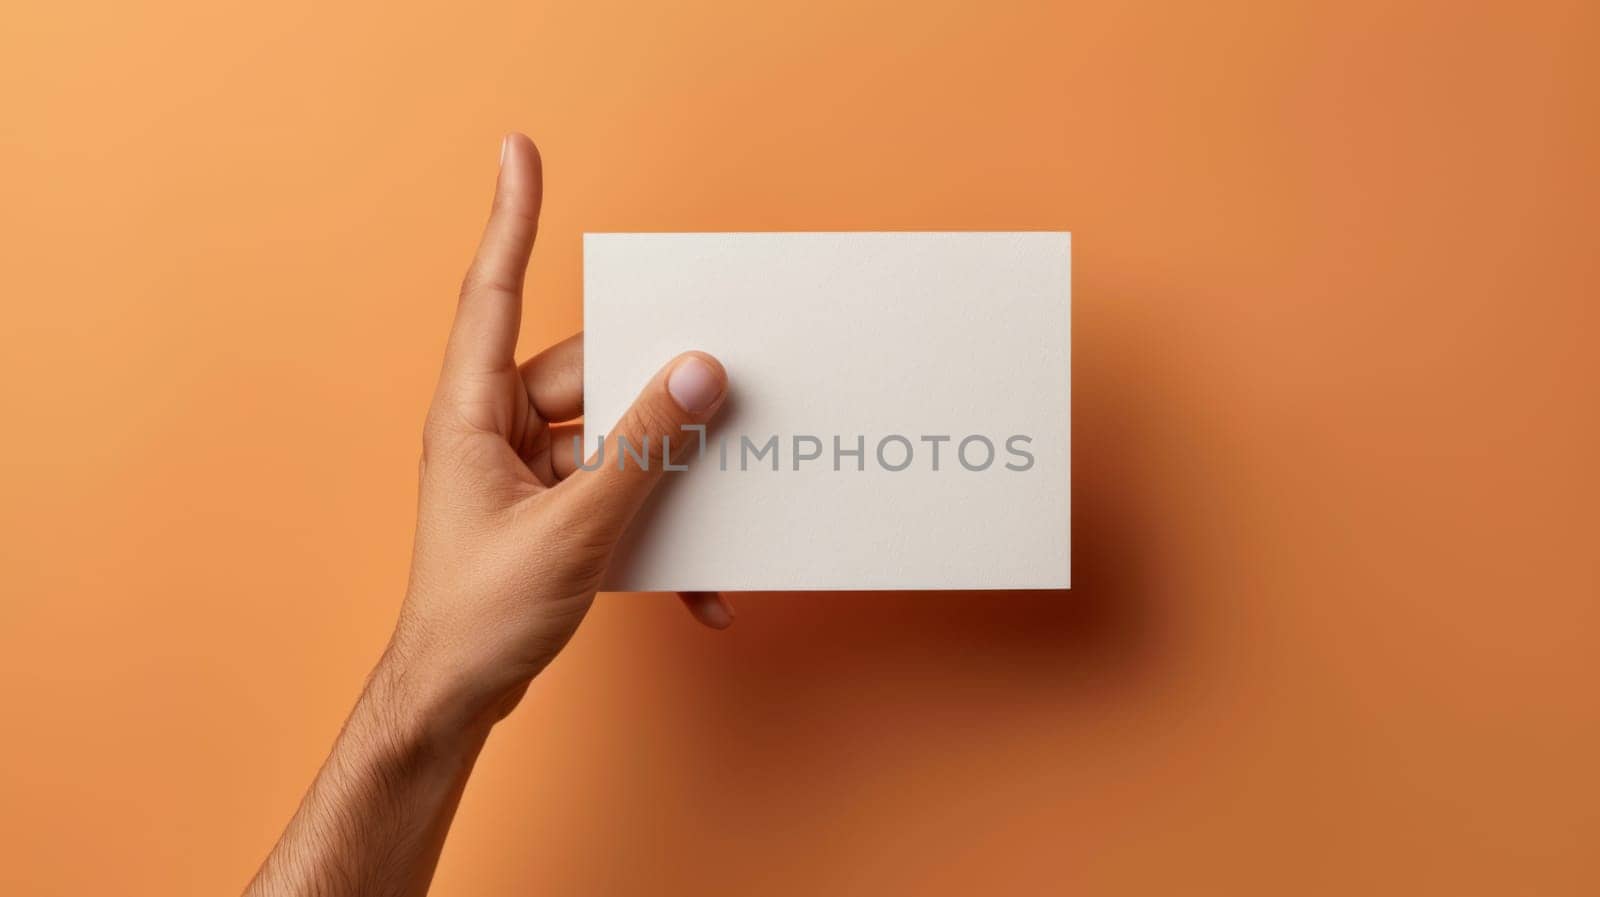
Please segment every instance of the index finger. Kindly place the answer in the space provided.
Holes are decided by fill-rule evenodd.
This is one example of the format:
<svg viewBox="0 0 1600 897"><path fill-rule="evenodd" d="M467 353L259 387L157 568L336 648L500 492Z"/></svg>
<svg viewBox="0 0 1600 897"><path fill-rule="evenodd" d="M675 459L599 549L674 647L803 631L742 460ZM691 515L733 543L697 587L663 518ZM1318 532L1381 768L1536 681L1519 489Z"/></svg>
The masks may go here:
<svg viewBox="0 0 1600 897"><path fill-rule="evenodd" d="M523 283L535 238L542 199L542 163L536 146L527 136L513 132L504 138L495 198L476 256L464 281L446 353L446 372L465 373L493 371L515 367L514 355L521 314Z"/></svg>

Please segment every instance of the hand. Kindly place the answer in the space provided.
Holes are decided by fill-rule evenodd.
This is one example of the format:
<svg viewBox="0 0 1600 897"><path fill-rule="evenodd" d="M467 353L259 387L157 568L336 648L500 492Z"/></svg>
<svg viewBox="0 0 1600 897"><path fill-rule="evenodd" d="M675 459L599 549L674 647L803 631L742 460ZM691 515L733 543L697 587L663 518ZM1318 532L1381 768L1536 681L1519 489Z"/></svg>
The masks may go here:
<svg viewBox="0 0 1600 897"><path fill-rule="evenodd" d="M599 470L576 469L573 440L582 427L568 423L582 414L582 335L575 335L518 366L514 355L521 314L524 274L535 238L542 194L541 162L536 147L525 136L511 135L504 140L494 209L464 283L440 378L424 431L418 520L409 589L391 645L380 668L398 679L424 712L452 727L492 724L515 706L531 680L567 642L588 611L619 536L662 476L661 437L671 435L676 450L696 444L678 428L708 421L725 399L727 383L722 365L704 353L690 352L673 359L650 381L608 439L604 463ZM704 624L721 629L731 623L731 609L717 593L684 594L689 610ZM655 461L647 472L631 462L618 470L617 434L637 448L646 437Z"/></svg>
<svg viewBox="0 0 1600 897"><path fill-rule="evenodd" d="M491 217L461 294L441 376L424 431L418 523L408 592L392 639L301 805L250 885L246 894L420 895L426 892L460 796L491 727L515 706L532 679L568 641L590 606L617 541L662 474L661 437L680 435L680 426L707 422L726 398L727 379L718 361L695 351L672 360L653 378L607 438L605 458L618 460L617 439L651 447L649 470L633 463L575 470L571 421L582 414L582 337L567 339L519 367L515 360L524 275L536 233L542 186L538 151L526 137L511 135L503 143L500 178ZM731 623L731 608L714 592L683 596L700 622L720 629ZM674 460L678 464L698 440L680 438Z"/></svg>

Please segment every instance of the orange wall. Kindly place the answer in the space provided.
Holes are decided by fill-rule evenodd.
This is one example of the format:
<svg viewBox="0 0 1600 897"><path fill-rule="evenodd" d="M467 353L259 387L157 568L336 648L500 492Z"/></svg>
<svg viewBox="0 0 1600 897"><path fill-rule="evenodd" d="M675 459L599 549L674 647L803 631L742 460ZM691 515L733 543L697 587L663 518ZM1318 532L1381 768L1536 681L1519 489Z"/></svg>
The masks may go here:
<svg viewBox="0 0 1600 897"><path fill-rule="evenodd" d="M525 128L541 142L549 181L523 339L530 350L579 327L581 231L1066 228L1075 232L1075 583L1070 595L745 595L736 632L702 632L665 596L610 596L487 749L444 854L436 894L505 894L1021 894L1592 894L1600 892L1600 654L1597 650L1596 191L1599 7L1590 2L1088 4L807 2L340 4L21 1L0 29L0 421L0 719L0 893L224 894L241 886L292 810L382 643L405 581L420 425L458 281L485 212L501 131Z"/></svg>

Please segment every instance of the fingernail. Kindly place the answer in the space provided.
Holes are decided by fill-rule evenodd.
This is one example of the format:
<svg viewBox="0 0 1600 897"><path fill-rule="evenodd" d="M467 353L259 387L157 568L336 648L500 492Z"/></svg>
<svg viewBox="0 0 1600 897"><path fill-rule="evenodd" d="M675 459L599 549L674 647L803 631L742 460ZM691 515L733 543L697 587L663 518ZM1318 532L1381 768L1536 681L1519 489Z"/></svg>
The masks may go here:
<svg viewBox="0 0 1600 897"><path fill-rule="evenodd" d="M509 135L503 136L500 151L499 166L503 168L507 155L510 139Z"/></svg>
<svg viewBox="0 0 1600 897"><path fill-rule="evenodd" d="M718 371L703 359L697 356L690 356L681 362L670 372L667 383L668 390L676 404L684 411L691 414L699 414L709 409L720 396L723 389L722 379Z"/></svg>
<svg viewBox="0 0 1600 897"><path fill-rule="evenodd" d="M724 598L718 594L713 594L703 602L701 610L704 622L716 629L725 629L732 625L733 619L732 610Z"/></svg>

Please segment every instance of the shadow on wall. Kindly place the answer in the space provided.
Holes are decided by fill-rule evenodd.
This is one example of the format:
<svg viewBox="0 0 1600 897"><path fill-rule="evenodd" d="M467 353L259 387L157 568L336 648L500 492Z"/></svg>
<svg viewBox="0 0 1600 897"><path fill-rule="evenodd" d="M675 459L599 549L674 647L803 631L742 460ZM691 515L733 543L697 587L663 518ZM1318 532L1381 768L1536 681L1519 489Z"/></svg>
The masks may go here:
<svg viewBox="0 0 1600 897"><path fill-rule="evenodd" d="M702 715L676 734L694 743L690 753L706 758L722 781L740 789L764 787L762 775L737 776L741 765L782 763L797 772L826 770L831 777L849 763L834 752L852 750L864 778L884 761L873 754L899 755L931 740L950 745L964 728L995 724L988 736L1009 739L1063 724L1064 712L1099 705L1160 681L1170 658L1169 609L1160 605L1164 592L1155 581L1165 547L1160 530L1161 478L1146 475L1153 435L1165 428L1145 420L1184 388L1165 373L1183 370L1173 358L1147 359L1135 302L1091 284L1079 283L1074 318L1073 589L1053 592L878 592L750 593L734 596L742 615L729 640L671 640L660 660L686 680L677 699ZM745 792L742 804L762 799Z"/></svg>

